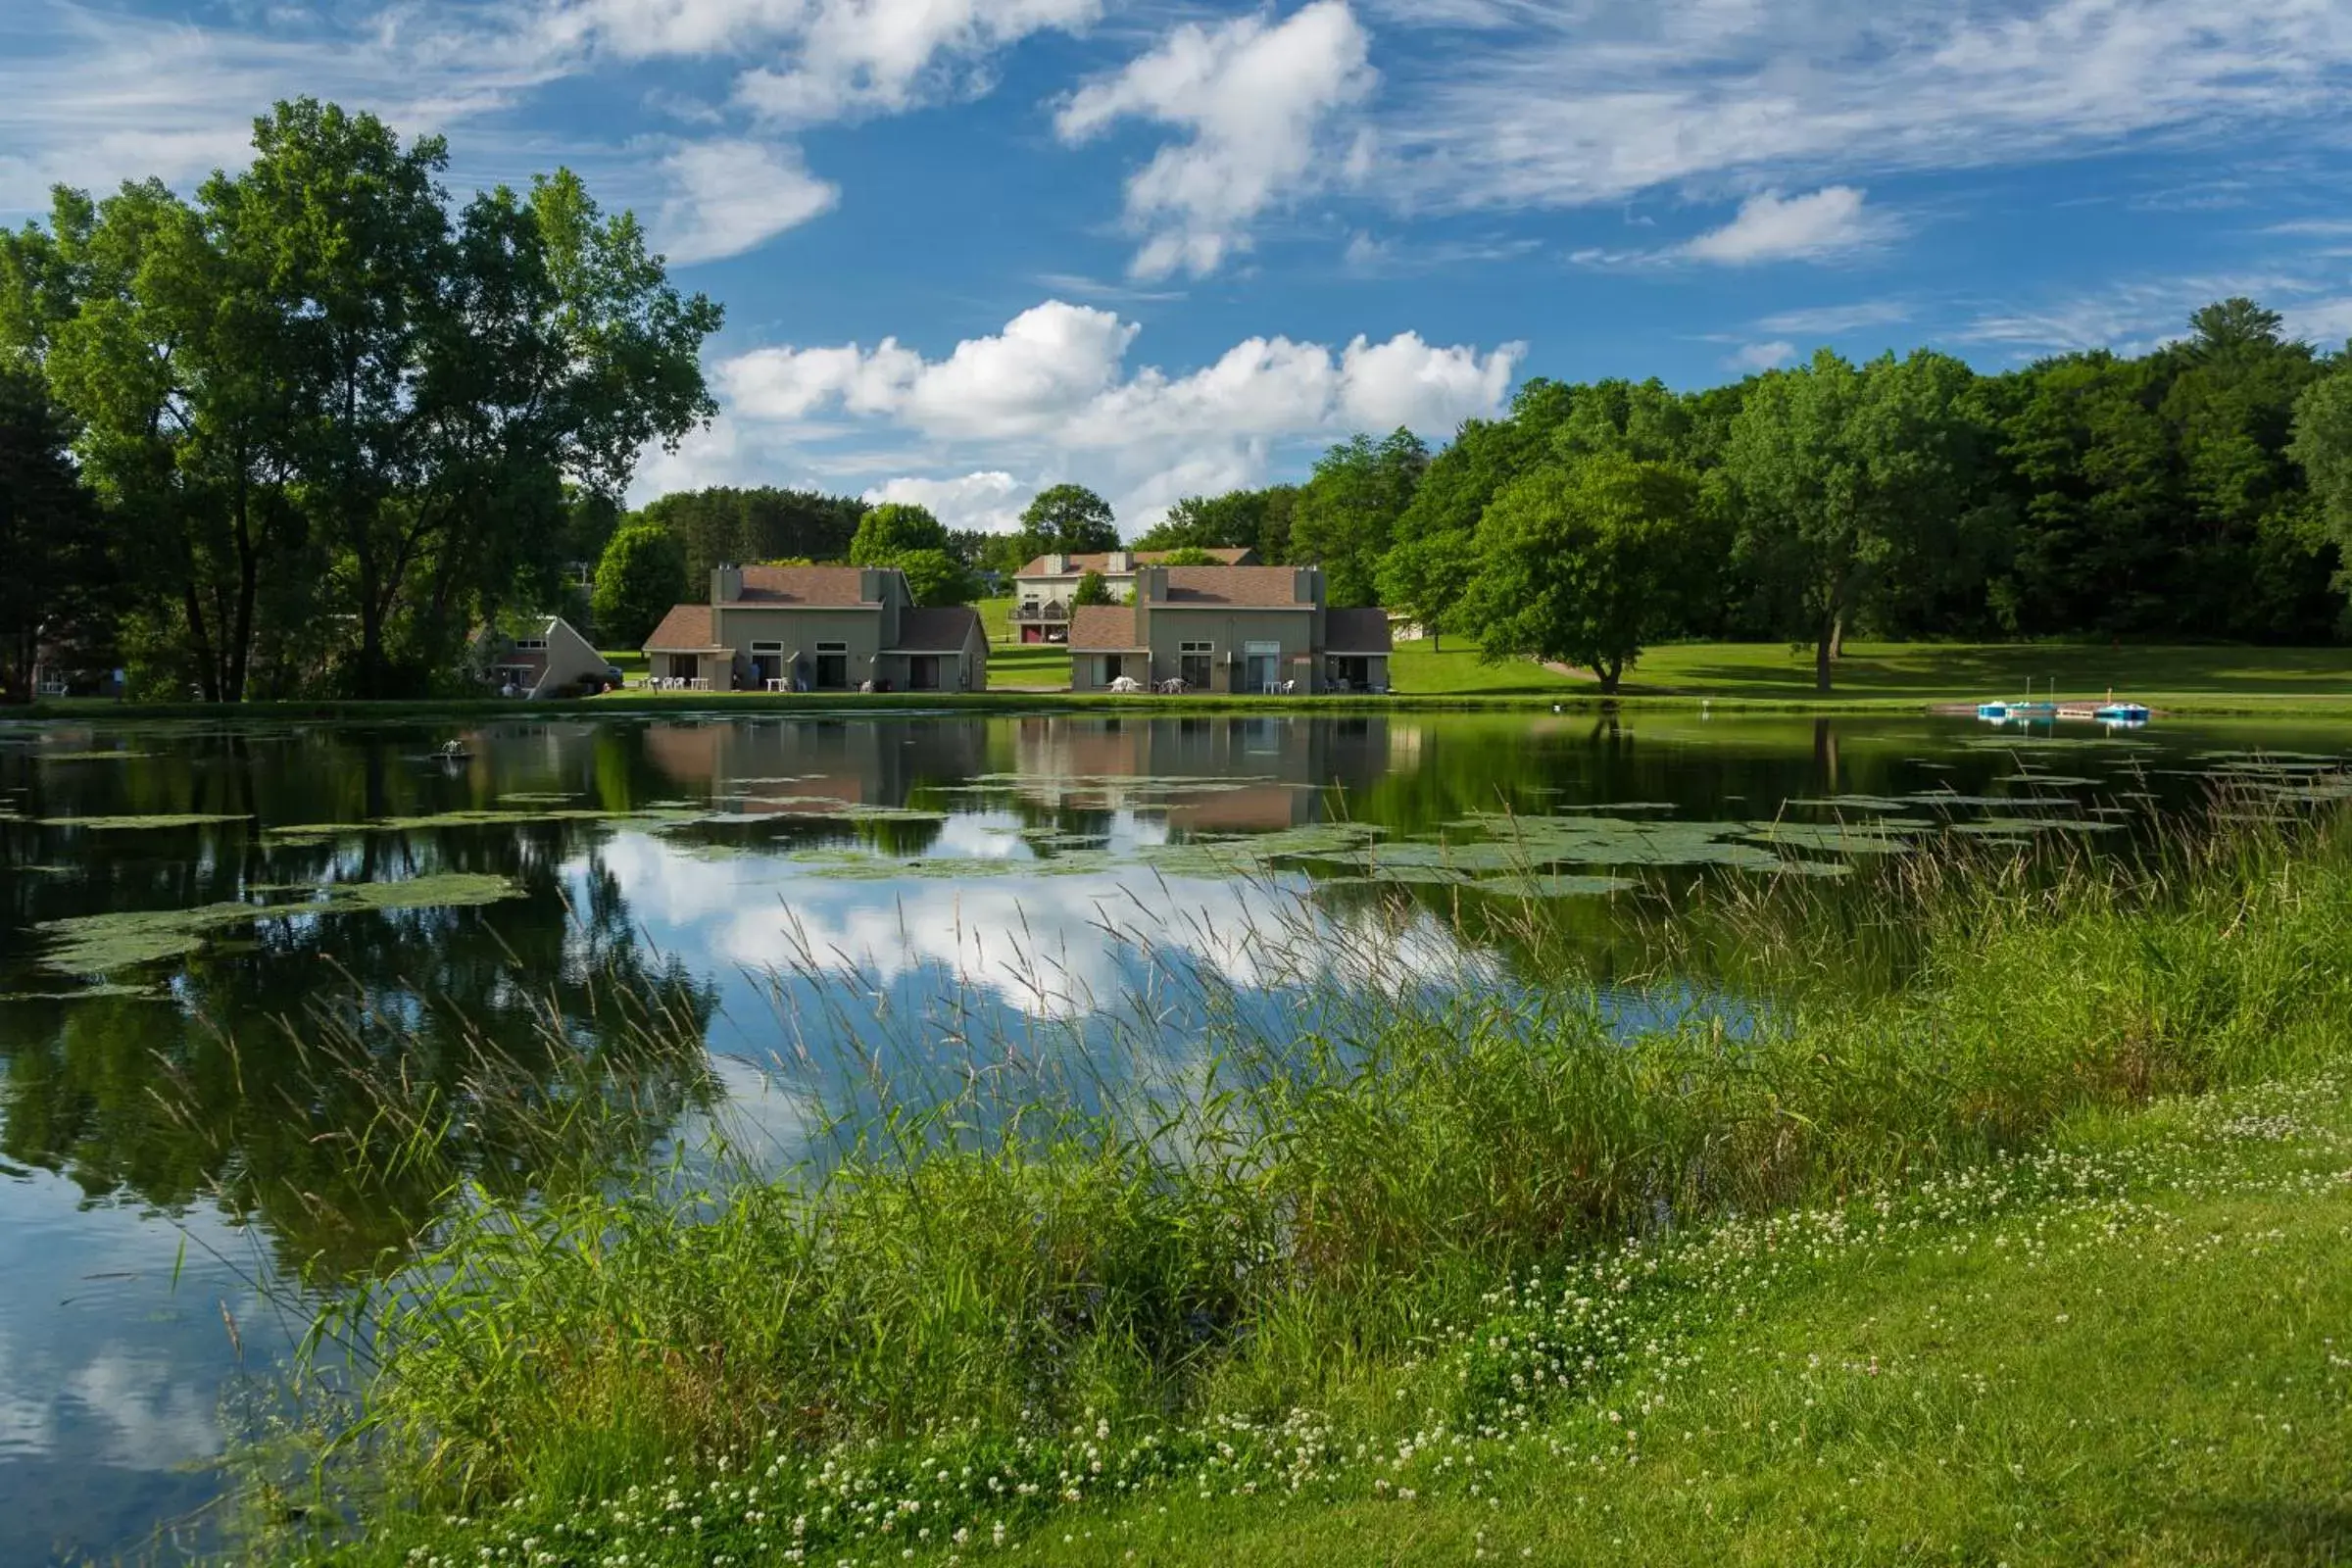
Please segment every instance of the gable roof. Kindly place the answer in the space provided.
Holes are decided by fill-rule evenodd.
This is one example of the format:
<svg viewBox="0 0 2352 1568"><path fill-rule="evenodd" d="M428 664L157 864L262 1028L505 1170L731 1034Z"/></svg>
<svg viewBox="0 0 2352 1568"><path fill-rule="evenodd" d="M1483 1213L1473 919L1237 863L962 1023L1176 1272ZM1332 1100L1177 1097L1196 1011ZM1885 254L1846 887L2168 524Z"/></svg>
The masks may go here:
<svg viewBox="0 0 2352 1568"><path fill-rule="evenodd" d="M740 597L728 603L825 608L853 608L879 603L862 597L864 568L854 566L768 566L747 565L741 568L742 586Z"/></svg>
<svg viewBox="0 0 2352 1568"><path fill-rule="evenodd" d="M1166 600L1153 602L1152 608L1197 606L1230 606L1264 609L1312 609L1311 605L1298 599L1298 568L1289 566L1178 566L1165 568L1167 587Z"/></svg>
<svg viewBox="0 0 2352 1568"><path fill-rule="evenodd" d="M1326 613L1324 646L1328 653L1389 655L1393 650L1392 632L1387 612L1380 608L1329 609Z"/></svg>
<svg viewBox="0 0 2352 1568"><path fill-rule="evenodd" d="M966 606L932 608L910 608L900 611L898 639L891 645L891 651L931 653L959 652L979 622L978 612Z"/></svg>
<svg viewBox="0 0 2352 1568"><path fill-rule="evenodd" d="M1072 612L1067 635L1067 646L1075 650L1127 652L1146 646L1137 641L1133 607L1124 605L1077 607Z"/></svg>
<svg viewBox="0 0 2352 1568"><path fill-rule="evenodd" d="M1109 571L1107 552L1069 555L1067 570L1054 570L1050 554L1034 558L1014 573L1015 577L1056 576ZM1256 559L1254 550L1248 547L1219 547L1203 551L1225 565L1254 564ZM1174 551L1129 551L1134 565L1162 564Z"/></svg>
<svg viewBox="0 0 2352 1568"><path fill-rule="evenodd" d="M699 604L682 604L674 607L649 636L643 646L647 652L701 653L714 651L711 606Z"/></svg>

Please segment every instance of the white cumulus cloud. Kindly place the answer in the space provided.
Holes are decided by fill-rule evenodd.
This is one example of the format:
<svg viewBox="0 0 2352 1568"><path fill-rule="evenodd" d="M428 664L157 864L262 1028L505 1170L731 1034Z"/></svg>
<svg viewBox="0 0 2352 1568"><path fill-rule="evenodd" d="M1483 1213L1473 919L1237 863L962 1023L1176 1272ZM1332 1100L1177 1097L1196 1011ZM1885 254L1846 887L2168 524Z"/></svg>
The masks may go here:
<svg viewBox="0 0 2352 1568"><path fill-rule="evenodd" d="M1788 197L1771 190L1745 199L1731 223L1701 234L1680 247L1679 254L1691 260L1737 266L1775 261L1818 259L1871 247L1889 237L1896 227L1890 220L1867 210L1863 190L1836 184L1809 194Z"/></svg>
<svg viewBox="0 0 2352 1568"><path fill-rule="evenodd" d="M1102 0L738 0L747 8L785 13L789 46L781 63L748 72L737 82L737 100L771 121L809 123L876 113L895 113L942 98L961 95L987 87L986 63L991 55L1031 34L1047 30L1076 31L1098 19Z"/></svg>
<svg viewBox="0 0 2352 1568"><path fill-rule="evenodd" d="M683 145L662 161L667 191L655 225L656 238L672 262L683 265L736 255L832 209L840 196L836 186L809 173L796 148L731 139L719 139Z"/></svg>
<svg viewBox="0 0 2352 1568"><path fill-rule="evenodd" d="M877 344L755 349L715 366L712 378L724 401L727 453L765 441L778 450L878 425L930 444L940 468L978 458L965 481L1009 469L1068 476L1110 495L1131 526L1183 496L1262 481L1274 448L1404 425L1442 439L1465 417L1494 414L1506 402L1525 345L1437 345L1408 330L1377 343L1362 335L1339 347L1277 336L1246 338L1209 363L1184 372L1127 363L1140 328L1109 311L1052 299L1019 314L996 333L961 341L941 358L927 358L890 337ZM979 514L1012 501L1009 489L997 500L967 495ZM911 484L901 466L868 482Z"/></svg>
<svg viewBox="0 0 2352 1568"><path fill-rule="evenodd" d="M993 533L1009 533L1018 529L1021 513L1035 487L1021 485L1012 474L1002 470L983 470L947 478L898 475L866 490L861 498L871 504L899 503L922 506L951 530L973 529Z"/></svg>
<svg viewBox="0 0 2352 1568"><path fill-rule="evenodd" d="M1188 22L1114 74L1082 86L1058 112L1055 128L1067 143L1084 143L1129 117L1186 132L1190 138L1163 146L1127 183L1126 220L1143 240L1131 268L1138 277L1212 273L1233 254L1250 247L1253 222L1277 205L1361 172L1362 153L1339 133L1343 115L1369 97L1378 79L1369 62L1370 37L1344 0L1315 0L1279 24L1252 14L1211 26Z"/></svg>

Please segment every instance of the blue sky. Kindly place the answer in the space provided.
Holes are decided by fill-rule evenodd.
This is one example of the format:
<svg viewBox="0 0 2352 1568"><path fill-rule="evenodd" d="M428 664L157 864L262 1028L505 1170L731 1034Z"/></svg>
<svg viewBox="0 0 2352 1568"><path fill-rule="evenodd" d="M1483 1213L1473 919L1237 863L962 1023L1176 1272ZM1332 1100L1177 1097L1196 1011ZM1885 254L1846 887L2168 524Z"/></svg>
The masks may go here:
<svg viewBox="0 0 2352 1568"><path fill-rule="evenodd" d="M1992 369L2073 347L2145 348L2211 297L2253 293L2319 343L2352 334L2352 5L2327 0L1322 0L1259 8L1093 0L0 0L0 220L36 215L48 186L159 174L182 188L242 155L249 120L274 98L309 91L451 139L456 189L571 165L608 205L637 210L687 284L724 301L730 320L708 360L725 414L676 454L648 454L636 494L704 483L780 483L928 502L954 524L1005 527L1035 489L1067 478L1100 488L1134 528L1183 494L1300 475L1319 448L1354 429L1410 424L1437 440L1531 376L1646 375L1699 386L1831 345L1855 356L1932 343Z"/></svg>

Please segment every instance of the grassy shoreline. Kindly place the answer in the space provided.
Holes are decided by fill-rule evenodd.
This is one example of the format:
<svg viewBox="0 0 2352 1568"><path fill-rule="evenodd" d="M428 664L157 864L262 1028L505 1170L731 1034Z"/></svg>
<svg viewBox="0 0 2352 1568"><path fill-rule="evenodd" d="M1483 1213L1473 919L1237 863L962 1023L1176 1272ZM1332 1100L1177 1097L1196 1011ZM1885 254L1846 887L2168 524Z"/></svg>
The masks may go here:
<svg viewBox="0 0 2352 1568"><path fill-rule="evenodd" d="M1031 1080L889 1111L822 1174L744 1175L695 1194L605 1193L533 1211L476 1202L404 1284L351 1322L380 1357L364 1392L373 1457L351 1494L369 1529L358 1542L280 1534L255 1542L256 1558L363 1564L475 1560L486 1549L558 1564L944 1560L1158 1561L1321 1561L1338 1529L1383 1560L1509 1546L1563 1562L1595 1558L1642 1514L1696 1554L1737 1543L1736 1519L1769 1526L1740 1560L2166 1560L2163 1542L2099 1509L2138 1439L2105 1445L2047 1539L2003 1530L2022 1506L2011 1446L2056 1412L2090 1410L2064 1373L2131 1326L2130 1295L2184 1312L2211 1250L2108 1257L2060 1348L2006 1328L1905 1395L1790 1357L1836 1328L1897 1370L1945 1347L1949 1264L1984 1268L1960 1297L1995 1325L2034 1314L2063 1249L2156 1231L2192 1238L2213 1204L2242 1200L2240 1230L2286 1233L2311 1300L2350 1301L2352 1104L2333 1071L2352 1024L2352 834L2339 822L2276 835L2228 829L2136 870L2079 862L2050 882L1973 862L1888 871L1879 924L1841 930L1800 893L1740 907L1756 974L1788 980L1751 1031L1698 1018L1668 1032L1615 1039L1572 983L1532 999L1467 991L1331 1018L1303 1054L1254 1054L1236 1041L1146 1129L1056 1105ZM2277 1316L2269 1275L2231 1275L2197 1361L2200 1432ZM1916 1471L1919 1432L1992 1398L2014 1359L2036 1369L1938 1489ZM1881 943L1893 930L1920 943L1912 988L1859 998L1835 983L1839 944ZM2321 1466L2284 1491L2306 1546L2345 1542ZM2290 1413L2321 1455L2352 1453L2352 1418L2302 1384ZM1847 1475L1806 1478L1793 1510L1779 1491L1838 1452ZM2285 1452L2266 1432L2211 1473ZM1808 1435L1793 1448L1764 1429L1784 1416ZM2295 1377L2339 1377L2299 1349ZM1870 1335L1899 1314L1913 1335Z"/></svg>
<svg viewBox="0 0 2352 1568"><path fill-rule="evenodd" d="M466 718L491 714L568 715L925 710L973 711L1310 712L1698 709L1735 713L1885 714L2023 694L2026 682L2070 701L2123 694L2177 716L2352 716L2352 649L2269 649L2232 646L2116 648L2095 645L1854 644L1840 667L1839 688L1824 696L1811 691L1810 656L1778 644L1677 644L1650 651L1616 697L1602 698L1590 682L1523 662L1489 666L1458 642L1435 652L1424 643L1405 643L1395 658L1395 693L1387 697L1124 696L1014 689L974 694L658 694L632 691L600 698L524 705L497 699L390 701L302 700L238 705L51 700L0 713L0 718L217 717L226 712L319 719ZM1043 671L1066 683L1066 666L1031 648L1016 655L1024 680Z"/></svg>

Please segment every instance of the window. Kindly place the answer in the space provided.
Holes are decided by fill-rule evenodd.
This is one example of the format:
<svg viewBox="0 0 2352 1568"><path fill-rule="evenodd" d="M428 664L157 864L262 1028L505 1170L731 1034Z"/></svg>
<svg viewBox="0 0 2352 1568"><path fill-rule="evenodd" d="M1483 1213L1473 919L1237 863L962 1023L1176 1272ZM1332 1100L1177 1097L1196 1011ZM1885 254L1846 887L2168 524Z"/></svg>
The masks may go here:
<svg viewBox="0 0 2352 1568"><path fill-rule="evenodd" d="M546 637L536 637L515 639L514 646L516 651L545 651L549 645Z"/></svg>
<svg viewBox="0 0 2352 1568"><path fill-rule="evenodd" d="M815 684L818 689L846 689L849 684L849 664L847 644L838 642L818 642L815 646Z"/></svg>
<svg viewBox="0 0 2352 1568"><path fill-rule="evenodd" d="M1180 643L1179 675L1188 687L1206 690L1212 685L1214 658L1213 643L1189 641Z"/></svg>

